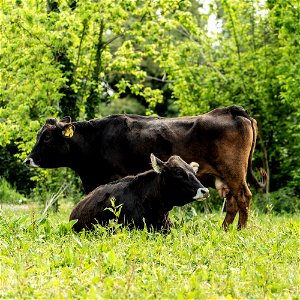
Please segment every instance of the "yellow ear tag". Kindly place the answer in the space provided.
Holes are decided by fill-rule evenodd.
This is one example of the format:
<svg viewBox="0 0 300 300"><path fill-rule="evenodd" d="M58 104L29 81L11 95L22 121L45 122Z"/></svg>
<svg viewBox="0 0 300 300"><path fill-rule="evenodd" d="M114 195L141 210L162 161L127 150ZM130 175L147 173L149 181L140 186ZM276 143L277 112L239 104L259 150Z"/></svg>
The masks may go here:
<svg viewBox="0 0 300 300"><path fill-rule="evenodd" d="M67 127L64 131L64 133L63 131L65 137L71 138L73 136L74 132L73 125L71 125Z"/></svg>

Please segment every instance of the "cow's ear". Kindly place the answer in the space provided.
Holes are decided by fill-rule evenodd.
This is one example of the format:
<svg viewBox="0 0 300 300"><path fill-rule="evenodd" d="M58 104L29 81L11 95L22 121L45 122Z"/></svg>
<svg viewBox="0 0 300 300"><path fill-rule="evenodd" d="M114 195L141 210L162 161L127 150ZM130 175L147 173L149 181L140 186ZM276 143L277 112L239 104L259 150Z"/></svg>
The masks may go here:
<svg viewBox="0 0 300 300"><path fill-rule="evenodd" d="M152 153L151 153L150 157L151 163L153 170L157 173L161 173L162 169L164 165L164 162L159 159Z"/></svg>
<svg viewBox="0 0 300 300"><path fill-rule="evenodd" d="M75 128L75 126L74 125L70 123L71 124L67 124L63 126L63 128L62 133L64 137L68 138L72 138L74 134Z"/></svg>
<svg viewBox="0 0 300 300"><path fill-rule="evenodd" d="M197 173L199 168L199 164L196 162L191 162L190 165L195 173L196 174Z"/></svg>
<svg viewBox="0 0 300 300"><path fill-rule="evenodd" d="M52 125L56 125L57 121L55 118L48 118L45 123L45 124Z"/></svg>
<svg viewBox="0 0 300 300"><path fill-rule="evenodd" d="M71 117L70 116L66 116L64 117L59 121L62 123L71 123Z"/></svg>

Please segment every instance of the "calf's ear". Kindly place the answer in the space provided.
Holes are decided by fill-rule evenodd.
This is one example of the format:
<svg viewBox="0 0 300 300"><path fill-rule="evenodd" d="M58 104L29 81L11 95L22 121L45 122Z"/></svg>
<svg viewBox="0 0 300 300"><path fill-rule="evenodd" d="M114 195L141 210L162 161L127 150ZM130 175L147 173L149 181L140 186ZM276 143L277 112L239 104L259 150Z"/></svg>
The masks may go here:
<svg viewBox="0 0 300 300"><path fill-rule="evenodd" d="M74 125L70 123L71 124L67 124L63 126L62 133L65 138L72 138L74 134L75 129Z"/></svg>
<svg viewBox="0 0 300 300"><path fill-rule="evenodd" d="M193 169L193 170L195 173L196 174L197 173L199 168L199 164L196 162L191 162L190 165Z"/></svg>
<svg viewBox="0 0 300 300"><path fill-rule="evenodd" d="M152 153L151 152L150 158L152 167L155 172L159 174L159 172L160 174L164 165L164 162L159 159Z"/></svg>

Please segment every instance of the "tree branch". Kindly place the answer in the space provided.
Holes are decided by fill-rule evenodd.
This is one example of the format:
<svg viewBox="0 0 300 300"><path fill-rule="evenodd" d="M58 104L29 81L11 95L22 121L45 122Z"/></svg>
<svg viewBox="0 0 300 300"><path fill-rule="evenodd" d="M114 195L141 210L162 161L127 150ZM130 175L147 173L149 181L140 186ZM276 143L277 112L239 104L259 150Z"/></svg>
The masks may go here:
<svg viewBox="0 0 300 300"><path fill-rule="evenodd" d="M146 78L146 79L153 80L165 83L172 83L175 81L171 80L165 80L166 76L165 73L162 79L155 77L147 75Z"/></svg>
<svg viewBox="0 0 300 300"><path fill-rule="evenodd" d="M227 80L226 78L212 63L208 62L208 60L205 54L202 50L200 46L201 46L200 42L194 39L188 31L182 24L181 27L183 29L183 33L182 31L178 31L182 34L196 44L199 45L199 50L201 55L206 62L206 65L212 69L226 82L227 82Z"/></svg>
<svg viewBox="0 0 300 300"><path fill-rule="evenodd" d="M240 45L238 39L236 30L234 21L231 13L231 9L228 4L227 1L227 0L224 1L224 2L228 10L229 16L233 31L234 40L236 44L238 58L239 64L240 76L241 78L244 91L244 92L248 97L248 93L247 90L243 73L241 62L241 54Z"/></svg>
<svg viewBox="0 0 300 300"><path fill-rule="evenodd" d="M51 46L53 45L45 43L44 40L40 39L39 36L36 35L31 32L20 23L18 22L16 22L17 26L21 29L28 33L29 35L37 40L42 44L45 45L51 49L54 50L54 47Z"/></svg>
<svg viewBox="0 0 300 300"><path fill-rule="evenodd" d="M82 33L80 39L80 43L79 45L77 57L76 64L74 67L73 72L73 78L75 78L76 73L79 63L81 51L83 40L86 33L87 24L87 20L84 20L83 23L83 28Z"/></svg>

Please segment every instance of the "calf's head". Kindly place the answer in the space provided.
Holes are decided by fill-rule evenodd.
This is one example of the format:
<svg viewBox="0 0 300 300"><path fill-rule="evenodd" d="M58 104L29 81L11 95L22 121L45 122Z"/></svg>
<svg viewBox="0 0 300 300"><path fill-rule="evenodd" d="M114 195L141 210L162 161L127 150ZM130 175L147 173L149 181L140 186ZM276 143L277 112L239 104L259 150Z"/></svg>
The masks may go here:
<svg viewBox="0 0 300 300"><path fill-rule="evenodd" d="M209 196L209 190L203 186L196 176L199 167L198 163L194 162L188 164L178 156L176 155L170 157L167 162L163 162L152 154L151 155L151 161L152 167L156 173L160 174L161 180L163 186L164 192L171 201L170 205L180 206L184 205L195 200L202 200Z"/></svg>
<svg viewBox="0 0 300 300"><path fill-rule="evenodd" d="M72 125L70 117L65 117L59 121L53 118L47 119L45 123L38 133L36 143L28 157L25 159L24 163L31 167L54 168L58 167L65 166L68 161L69 150L69 146L68 139L72 138L75 129L74 125Z"/></svg>

